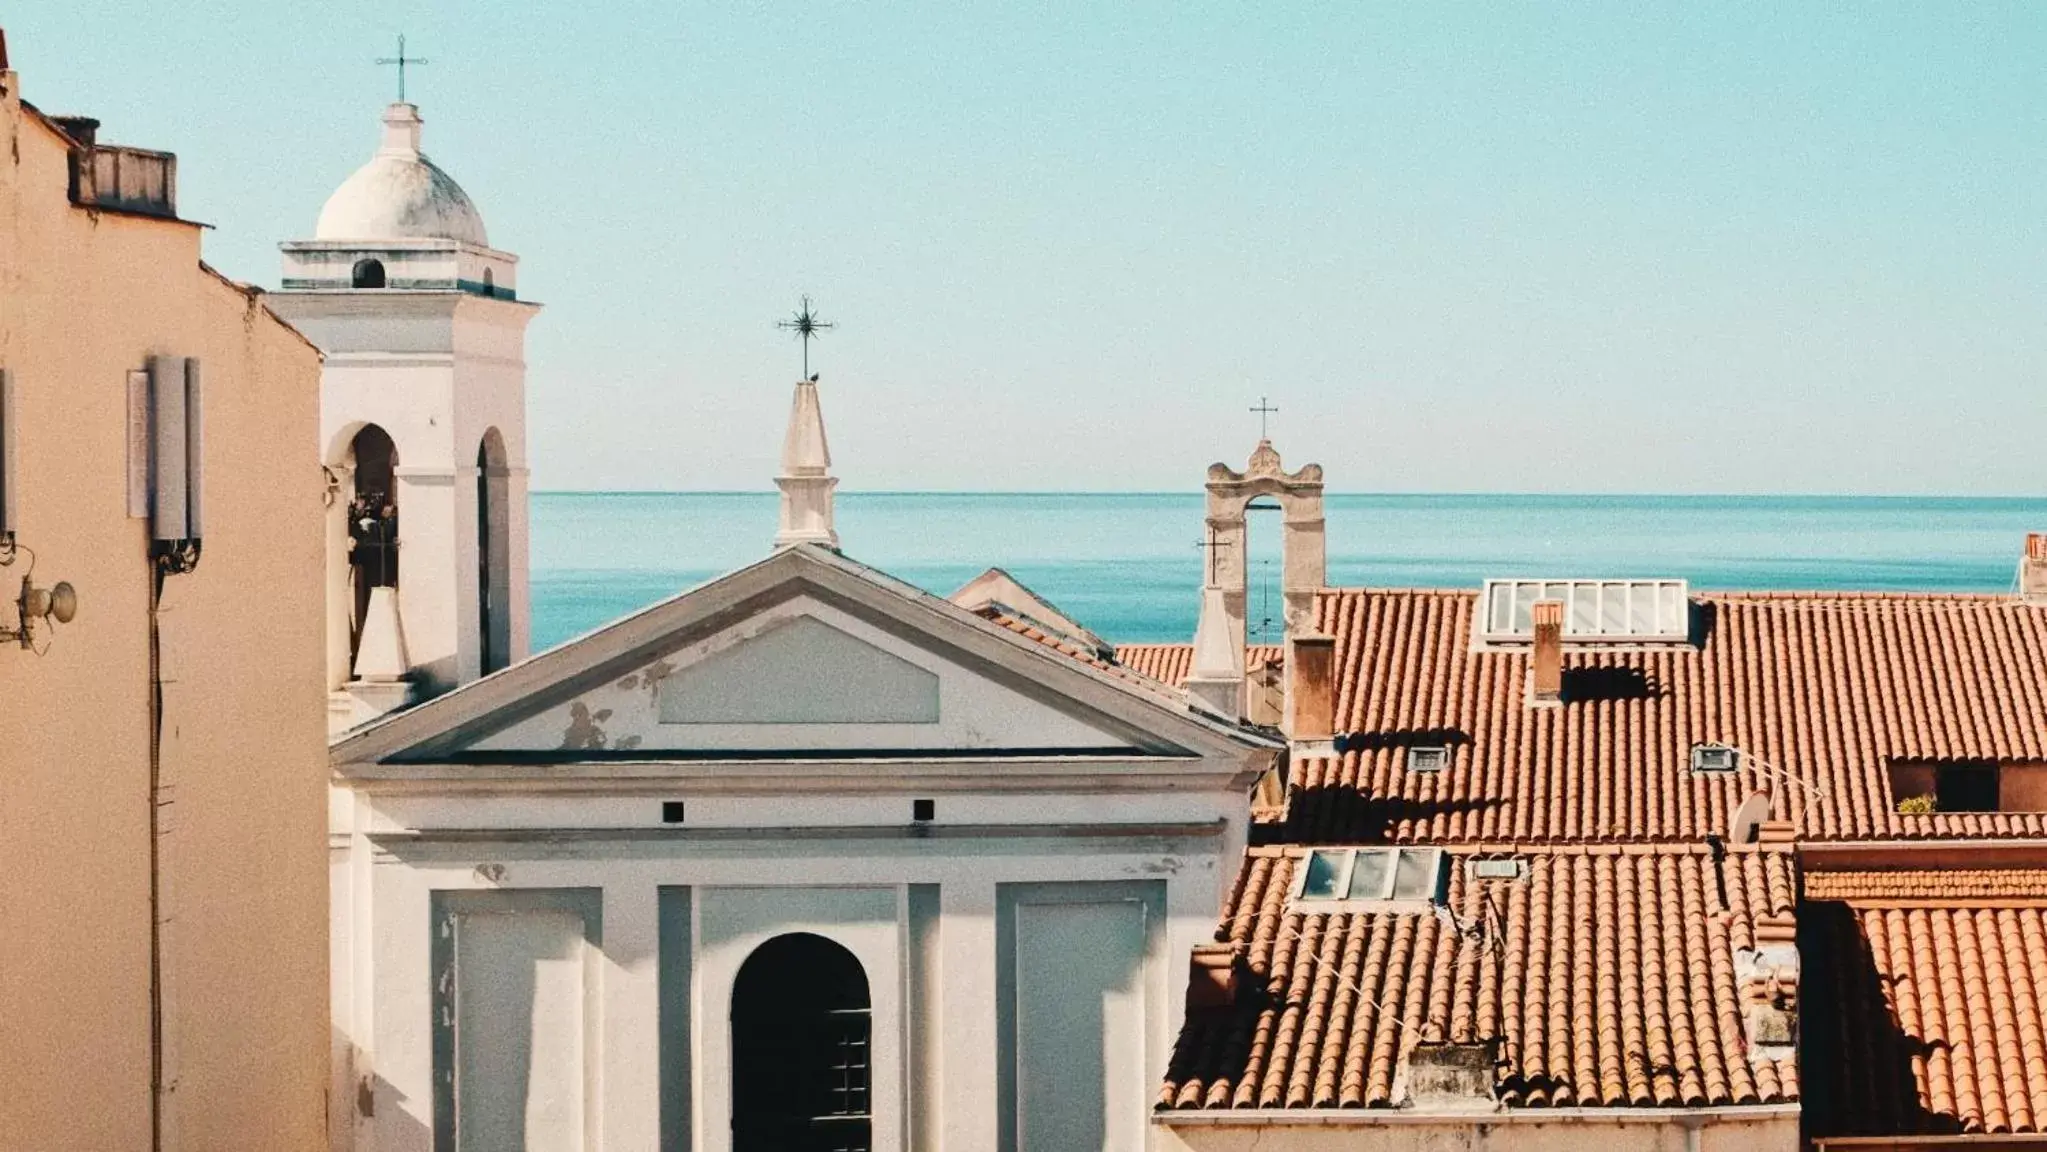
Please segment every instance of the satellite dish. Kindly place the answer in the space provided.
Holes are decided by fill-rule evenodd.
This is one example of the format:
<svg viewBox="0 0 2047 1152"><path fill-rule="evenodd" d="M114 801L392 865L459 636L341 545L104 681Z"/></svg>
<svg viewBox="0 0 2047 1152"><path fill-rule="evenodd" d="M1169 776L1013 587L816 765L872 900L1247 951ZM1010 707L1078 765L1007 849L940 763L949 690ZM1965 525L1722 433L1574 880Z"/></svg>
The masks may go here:
<svg viewBox="0 0 2047 1152"><path fill-rule="evenodd" d="M1737 845L1758 843L1761 824L1769 819L1771 814L1771 798L1765 793L1758 791L1750 794L1734 811L1730 825L1730 842Z"/></svg>

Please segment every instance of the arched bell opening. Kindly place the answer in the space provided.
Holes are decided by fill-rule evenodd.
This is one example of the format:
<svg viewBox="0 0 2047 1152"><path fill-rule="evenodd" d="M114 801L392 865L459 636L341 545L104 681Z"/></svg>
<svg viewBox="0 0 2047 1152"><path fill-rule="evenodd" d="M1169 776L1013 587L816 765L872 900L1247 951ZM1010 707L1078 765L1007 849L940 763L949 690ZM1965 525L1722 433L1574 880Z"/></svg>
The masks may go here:
<svg viewBox="0 0 2047 1152"><path fill-rule="evenodd" d="M379 587L399 587L399 531L395 472L398 462L397 450L389 434L377 424L365 424L350 441L349 462L352 466L353 488L348 509L350 612L349 624L351 661L358 650L372 589Z"/></svg>
<svg viewBox="0 0 2047 1152"><path fill-rule="evenodd" d="M476 511L477 527L477 598L480 674L487 675L508 665L511 651L510 530L507 454L502 436L494 426L483 435L477 451Z"/></svg>

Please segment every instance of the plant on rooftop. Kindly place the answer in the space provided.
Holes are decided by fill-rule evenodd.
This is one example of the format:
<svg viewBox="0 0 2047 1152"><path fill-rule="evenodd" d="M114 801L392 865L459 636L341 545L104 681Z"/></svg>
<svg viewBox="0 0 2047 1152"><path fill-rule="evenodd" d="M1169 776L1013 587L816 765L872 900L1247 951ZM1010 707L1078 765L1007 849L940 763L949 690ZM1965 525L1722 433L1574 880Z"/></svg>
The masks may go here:
<svg viewBox="0 0 2047 1152"><path fill-rule="evenodd" d="M1936 813L1938 808L1935 796L1930 793L1901 799L1896 804L1897 813L1903 815L1927 815Z"/></svg>

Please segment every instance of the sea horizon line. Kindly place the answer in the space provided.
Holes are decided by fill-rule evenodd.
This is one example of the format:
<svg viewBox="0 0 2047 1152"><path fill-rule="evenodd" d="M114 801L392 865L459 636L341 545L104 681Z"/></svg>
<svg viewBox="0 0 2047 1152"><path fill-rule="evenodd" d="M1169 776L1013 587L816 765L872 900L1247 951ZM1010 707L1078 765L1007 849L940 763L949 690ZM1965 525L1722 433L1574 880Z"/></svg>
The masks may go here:
<svg viewBox="0 0 2047 1152"><path fill-rule="evenodd" d="M1417 490L1393 491L1325 491L1325 498L1414 499L1658 500L1717 501L1794 500L1826 501L1967 502L2047 503L2047 494L1979 494L1928 492L1876 493L1828 492L1684 492ZM860 497L977 497L1204 498L1202 490L1016 489L840 489L836 495ZM529 496L697 497L776 497L776 489L601 489L549 488L530 490Z"/></svg>

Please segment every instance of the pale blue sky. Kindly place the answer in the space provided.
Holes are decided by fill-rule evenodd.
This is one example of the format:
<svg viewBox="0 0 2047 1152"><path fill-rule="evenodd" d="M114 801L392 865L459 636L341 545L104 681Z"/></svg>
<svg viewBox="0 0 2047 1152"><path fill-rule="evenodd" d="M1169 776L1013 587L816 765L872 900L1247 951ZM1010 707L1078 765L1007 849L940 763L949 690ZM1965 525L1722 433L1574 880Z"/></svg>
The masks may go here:
<svg viewBox="0 0 2047 1152"><path fill-rule="evenodd" d="M1257 432L1246 407L1265 392L1281 407L1273 434L1290 461L1321 460L1337 490L2040 493L2047 404L2047 4L1887 5L1234 5L1195 14L1178 4L708 6L691 3L14 0L2 18L27 97L47 110L98 115L109 139L179 152L183 210L215 225L206 254L228 274L275 285L278 241L308 234L326 194L371 153L392 78L371 64L402 30L432 63L414 75L429 151L479 202L495 243L522 256L521 292L548 305L531 330L529 411L535 484L550 488L760 488L772 473L797 352L771 325L807 290L840 327L817 350L838 473L855 489L1193 489L1210 459L1242 460Z"/></svg>

